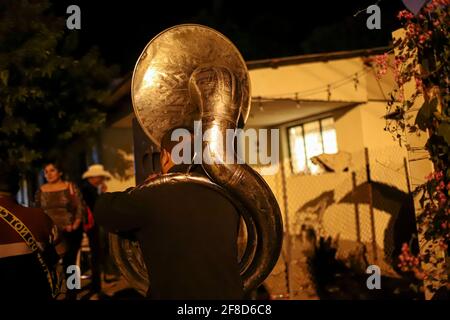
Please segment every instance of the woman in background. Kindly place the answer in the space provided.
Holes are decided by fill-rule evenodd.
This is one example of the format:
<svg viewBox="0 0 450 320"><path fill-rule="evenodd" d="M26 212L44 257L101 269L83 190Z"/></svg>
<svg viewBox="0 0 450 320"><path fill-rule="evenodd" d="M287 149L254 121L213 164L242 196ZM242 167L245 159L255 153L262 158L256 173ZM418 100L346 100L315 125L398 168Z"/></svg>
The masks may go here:
<svg viewBox="0 0 450 320"><path fill-rule="evenodd" d="M63 265L65 274L68 266L76 264L77 255L81 245L83 230L81 226L82 217L84 212L84 207L81 193L75 184L62 180L63 174L60 167L55 162L50 162L44 165L44 174L47 182L40 187L36 194L35 200L36 206L42 208L46 214L50 217L58 228L64 250ZM66 299L76 299L77 290L67 290L66 295Z"/></svg>

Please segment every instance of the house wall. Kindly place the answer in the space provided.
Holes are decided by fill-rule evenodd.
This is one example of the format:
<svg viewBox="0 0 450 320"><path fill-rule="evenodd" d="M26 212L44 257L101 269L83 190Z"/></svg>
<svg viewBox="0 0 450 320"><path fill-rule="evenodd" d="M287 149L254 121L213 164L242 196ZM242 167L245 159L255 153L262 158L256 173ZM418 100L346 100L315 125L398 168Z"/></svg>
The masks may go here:
<svg viewBox="0 0 450 320"><path fill-rule="evenodd" d="M250 74L252 89L252 97L259 97L278 96L300 92L300 98L304 97L310 100L318 100L327 101L328 95L327 91L316 92L318 88L322 88L328 84L340 81L347 77L351 77L356 74L362 74L364 67L362 59L358 57L355 58L336 60L325 62L318 62L284 66L273 68L264 68L251 70ZM367 101L367 90L355 90L353 81L350 81L332 90L331 98L335 101ZM366 88L366 77L360 77L359 87Z"/></svg>
<svg viewBox="0 0 450 320"><path fill-rule="evenodd" d="M340 239L339 254L344 257L354 253L358 246L358 242L365 244L369 261L381 265L384 272L391 272L390 259L394 249L393 229L404 203L403 197L408 191L407 179L404 160L406 156L406 149L385 130L385 101L369 101L356 106L336 110L330 113L334 118L339 151L348 152L351 156L350 170L348 172L326 173L318 175L301 175L292 173L290 164L287 131L290 126L301 123L302 119L291 123L278 126L280 130L280 170L273 175L263 175L275 195L282 211L286 231L293 237L300 235L302 225L307 221L320 224L321 233ZM365 148L368 148L368 162L372 180L381 184L382 191L368 189L367 180ZM379 194L385 189L391 192L389 186L402 197L391 199L398 194L389 195L390 199L384 199L385 194ZM372 212L369 205L370 194L377 199L372 200ZM386 204L382 208L377 203L381 201Z"/></svg>
<svg viewBox="0 0 450 320"><path fill-rule="evenodd" d="M111 127L103 130L100 136L100 142L101 148L100 152L101 156L101 161L104 166L114 177L107 182L108 191L111 192L125 190L130 187L135 186L134 163L133 148L133 139L132 128L121 128Z"/></svg>

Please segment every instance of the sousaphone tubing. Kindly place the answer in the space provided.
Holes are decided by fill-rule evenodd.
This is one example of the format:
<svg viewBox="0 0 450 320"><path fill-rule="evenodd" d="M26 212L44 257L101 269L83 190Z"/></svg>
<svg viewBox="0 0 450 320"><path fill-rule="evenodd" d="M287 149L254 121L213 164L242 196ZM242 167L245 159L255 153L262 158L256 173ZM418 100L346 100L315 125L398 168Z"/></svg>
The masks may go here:
<svg viewBox="0 0 450 320"><path fill-rule="evenodd" d="M203 132L210 131L211 135L202 145L202 149L210 161L201 164L210 179L190 173L175 173L162 175L139 187L151 188L159 184L173 183L171 184L193 183L202 184L220 192L231 201L240 214L245 224L247 240L239 259L240 268L244 286L244 291L248 292L261 284L272 270L280 254L282 243L282 221L279 206L271 190L263 178L248 165L226 160L224 150L218 146L225 146L226 130L245 125L248 116L251 102L249 74L245 62L237 49L225 36L210 28L199 25L187 24L173 27L161 32L147 44L135 66L131 89L134 112L143 130L154 143L159 146L163 134L174 127L192 127L195 120L201 121ZM131 285L144 295L151 284L138 242L115 235L110 237L112 254L121 272Z"/></svg>

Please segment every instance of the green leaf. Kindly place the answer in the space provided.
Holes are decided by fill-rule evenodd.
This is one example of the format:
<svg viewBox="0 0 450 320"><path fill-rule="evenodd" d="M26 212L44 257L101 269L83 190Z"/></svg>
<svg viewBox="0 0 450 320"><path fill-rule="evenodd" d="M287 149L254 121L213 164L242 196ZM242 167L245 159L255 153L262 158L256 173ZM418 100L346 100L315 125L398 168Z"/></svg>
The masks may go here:
<svg viewBox="0 0 450 320"><path fill-rule="evenodd" d="M442 122L439 126L437 130L437 133L444 138L444 139L450 146L450 124L446 122Z"/></svg>
<svg viewBox="0 0 450 320"><path fill-rule="evenodd" d="M24 0L0 0L0 87L0 147L1 161L19 164L25 171L35 171L39 166L43 155L49 156L61 154L61 150L79 139L85 139L95 135L104 123L105 109L99 103L108 92L110 81L118 75L117 69L106 65L102 59L98 50L80 50L75 33L67 31L64 14L58 17L50 6L49 0L32 1Z"/></svg>
<svg viewBox="0 0 450 320"><path fill-rule="evenodd" d="M417 114L415 121L415 123L420 129L425 131L425 130L431 126L433 114L436 110L437 106L437 99L435 98L428 102L424 102L424 103L420 108Z"/></svg>
<svg viewBox="0 0 450 320"><path fill-rule="evenodd" d="M7 70L2 70L0 73L0 79L2 82L4 86L7 86L8 85L9 75L9 71Z"/></svg>

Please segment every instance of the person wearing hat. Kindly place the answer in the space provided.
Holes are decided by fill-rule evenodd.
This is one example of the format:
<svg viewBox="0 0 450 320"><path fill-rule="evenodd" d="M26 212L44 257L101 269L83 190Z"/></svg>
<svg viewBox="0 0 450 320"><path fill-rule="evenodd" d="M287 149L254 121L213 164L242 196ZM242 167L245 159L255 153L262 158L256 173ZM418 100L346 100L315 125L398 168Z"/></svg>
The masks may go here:
<svg viewBox="0 0 450 320"><path fill-rule="evenodd" d="M91 254L91 267L92 273L91 292L94 294L101 292L101 260L103 260L102 249L101 233L99 228L93 218L92 212L98 197L101 193L106 192L107 188L105 182L111 178L111 174L104 169L103 165L98 164L90 165L87 171L83 173L82 177L83 181L80 189L87 207L84 223L84 230L88 237Z"/></svg>

